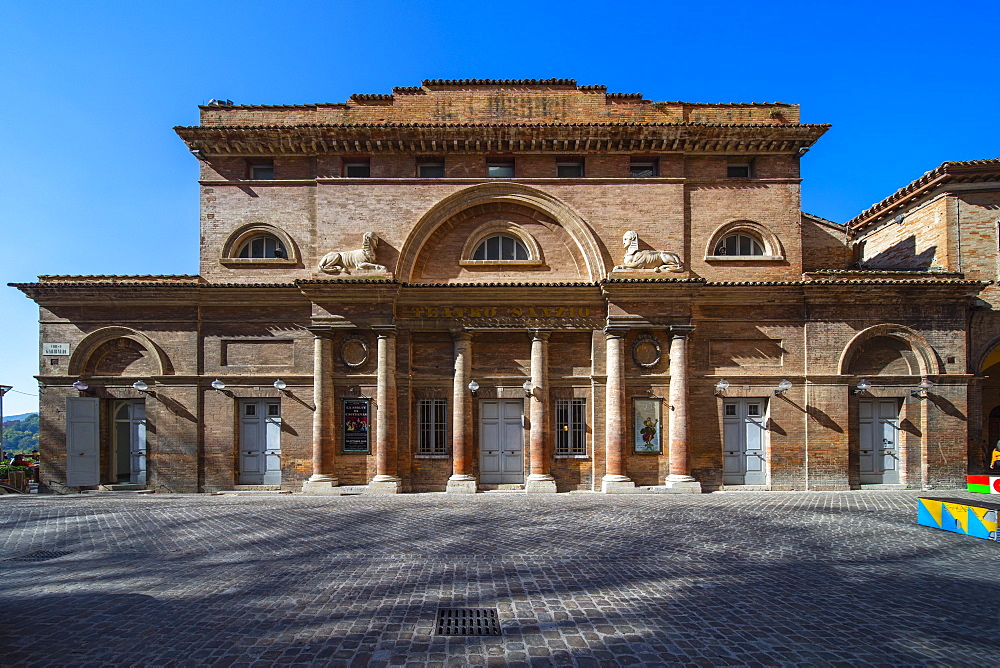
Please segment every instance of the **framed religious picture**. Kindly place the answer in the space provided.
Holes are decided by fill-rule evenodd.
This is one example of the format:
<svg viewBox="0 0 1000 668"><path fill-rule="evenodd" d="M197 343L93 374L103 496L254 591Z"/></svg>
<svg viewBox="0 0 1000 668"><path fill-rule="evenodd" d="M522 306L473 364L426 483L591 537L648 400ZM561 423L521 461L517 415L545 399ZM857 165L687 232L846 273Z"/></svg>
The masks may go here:
<svg viewBox="0 0 1000 668"><path fill-rule="evenodd" d="M343 453L370 453L369 429L370 419L370 399L364 398L344 398L343 403Z"/></svg>
<svg viewBox="0 0 1000 668"><path fill-rule="evenodd" d="M633 426L634 452L640 454L662 454L662 421L661 414L662 400L657 398L633 398Z"/></svg>

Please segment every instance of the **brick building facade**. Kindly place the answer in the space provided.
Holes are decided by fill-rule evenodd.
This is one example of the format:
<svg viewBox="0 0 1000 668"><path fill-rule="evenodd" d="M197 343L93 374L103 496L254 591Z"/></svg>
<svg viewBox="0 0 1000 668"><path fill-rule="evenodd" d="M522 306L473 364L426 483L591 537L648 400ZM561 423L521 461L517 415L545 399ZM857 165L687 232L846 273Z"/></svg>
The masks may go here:
<svg viewBox="0 0 1000 668"><path fill-rule="evenodd" d="M887 274L893 271L914 275L962 276L988 284L969 307L966 337L969 379L968 401L969 467L972 472L985 472L990 453L1000 439L1000 288L996 286L1000 273L1000 158L960 162L947 162L930 171L848 222L850 240L860 266Z"/></svg>
<svg viewBox="0 0 1000 668"><path fill-rule="evenodd" d="M175 128L199 161L201 190L201 268L197 276L48 276L17 286L40 305L43 479L76 487L127 482L169 492L215 491L250 485L323 493L475 490L509 486L529 491L686 492L726 488L841 489L875 486L927 488L960 484L965 474L971 392L967 314L984 283L955 269L918 272L857 270L845 227L800 211L799 160L828 126L800 124L797 105L655 102L568 80L432 80L385 95L356 95L344 104L245 106L214 102L202 108L200 126Z"/></svg>

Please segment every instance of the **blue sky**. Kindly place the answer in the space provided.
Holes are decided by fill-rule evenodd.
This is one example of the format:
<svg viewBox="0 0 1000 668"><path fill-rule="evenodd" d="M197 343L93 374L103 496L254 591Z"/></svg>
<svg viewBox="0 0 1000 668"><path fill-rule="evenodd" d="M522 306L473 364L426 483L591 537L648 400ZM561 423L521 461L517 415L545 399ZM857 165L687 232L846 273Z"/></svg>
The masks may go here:
<svg viewBox="0 0 1000 668"><path fill-rule="evenodd" d="M197 166L171 127L197 124L197 105L219 97L245 104L340 102L354 93L383 93L430 78L574 78L581 84L605 84L613 92L642 92L647 99L696 101L780 101L802 104L802 122L834 125L803 160L803 209L841 223L943 161L1000 157L997 32L1000 22L995 4L908 2L850 3L729 2L380 2L109 2L8 2L0 5L0 232L7 248L0 266L0 319L5 337L0 352L0 383L16 386L4 399L5 415L36 410L38 334L35 304L5 283L33 281L40 274L197 273L198 240Z"/></svg>

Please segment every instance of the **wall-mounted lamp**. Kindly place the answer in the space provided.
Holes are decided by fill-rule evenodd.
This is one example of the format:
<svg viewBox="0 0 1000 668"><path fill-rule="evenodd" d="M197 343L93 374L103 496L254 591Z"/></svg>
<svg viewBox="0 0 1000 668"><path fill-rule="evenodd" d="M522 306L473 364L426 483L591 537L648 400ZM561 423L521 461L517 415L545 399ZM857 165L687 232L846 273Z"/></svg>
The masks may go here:
<svg viewBox="0 0 1000 668"><path fill-rule="evenodd" d="M146 394L150 394L149 387L147 383L140 379L136 381L132 384L132 388L141 393Z"/></svg>
<svg viewBox="0 0 1000 668"><path fill-rule="evenodd" d="M468 389L469 389L472 397L476 397L480 386L475 380L471 380L468 385Z"/></svg>
<svg viewBox="0 0 1000 668"><path fill-rule="evenodd" d="M211 387L220 392L225 390L226 386L224 382L218 379L212 380Z"/></svg>
<svg viewBox="0 0 1000 668"><path fill-rule="evenodd" d="M728 381L724 379L720 379L715 386L714 393L717 397L723 395L730 385Z"/></svg>
<svg viewBox="0 0 1000 668"><path fill-rule="evenodd" d="M274 388L281 392L284 392L287 386L287 385L284 381L280 379L276 379L273 384Z"/></svg>
<svg viewBox="0 0 1000 668"><path fill-rule="evenodd" d="M856 395L861 394L867 391L872 387L872 383L866 379L861 379L857 384L855 388L852 392Z"/></svg>
<svg viewBox="0 0 1000 668"><path fill-rule="evenodd" d="M89 385L81 379L79 379L72 384L75 389L82 392L89 389Z"/></svg>
<svg viewBox="0 0 1000 668"><path fill-rule="evenodd" d="M522 384L522 388L524 389L526 397L531 397L533 392L534 387L532 381L529 379Z"/></svg>
<svg viewBox="0 0 1000 668"><path fill-rule="evenodd" d="M779 382L778 387L774 391L775 396L780 396L785 394L788 390L792 388L793 384L792 382L786 379Z"/></svg>
<svg viewBox="0 0 1000 668"><path fill-rule="evenodd" d="M910 390L910 395L919 398L925 398L927 395L927 391L936 384L930 381L927 377L923 377L915 390Z"/></svg>

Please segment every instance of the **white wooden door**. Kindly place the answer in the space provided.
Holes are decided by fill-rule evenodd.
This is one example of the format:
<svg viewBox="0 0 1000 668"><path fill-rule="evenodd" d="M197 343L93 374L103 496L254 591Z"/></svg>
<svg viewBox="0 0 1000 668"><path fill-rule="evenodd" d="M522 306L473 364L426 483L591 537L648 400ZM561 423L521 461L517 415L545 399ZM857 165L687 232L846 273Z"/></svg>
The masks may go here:
<svg viewBox="0 0 1000 668"><path fill-rule="evenodd" d="M99 399L88 397L66 397L66 449L67 456L66 465L67 485L75 487L99 485Z"/></svg>
<svg viewBox="0 0 1000 668"><path fill-rule="evenodd" d="M859 405L860 467L860 483L865 484L896 484L900 482L899 467L899 402L895 399L860 399Z"/></svg>
<svg viewBox="0 0 1000 668"><path fill-rule="evenodd" d="M522 484L524 480L523 435L523 400L481 400L480 405L480 481L484 484Z"/></svg>
<svg viewBox="0 0 1000 668"><path fill-rule="evenodd" d="M268 399L240 399L240 484L255 485L280 485L280 434L281 422L279 401Z"/></svg>
<svg viewBox="0 0 1000 668"><path fill-rule="evenodd" d="M130 483L137 485L147 485L147 431L145 405L145 401L140 399L131 401L129 405L129 419L130 427L129 431Z"/></svg>
<svg viewBox="0 0 1000 668"><path fill-rule="evenodd" d="M764 399L733 399L723 401L723 466L724 484L766 485L766 456L767 438L766 423L764 414L766 403Z"/></svg>

